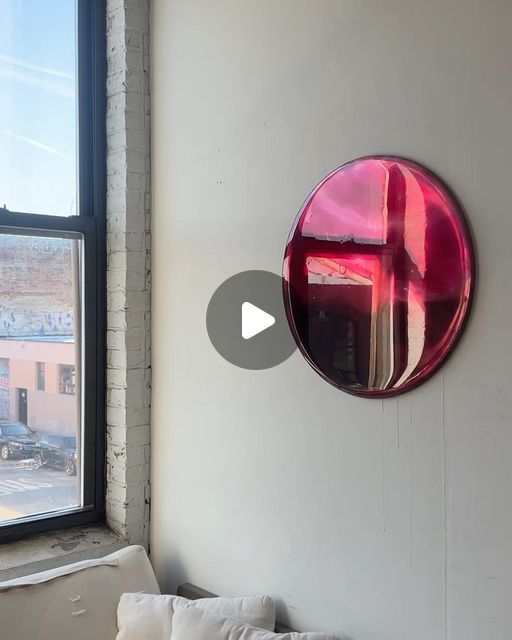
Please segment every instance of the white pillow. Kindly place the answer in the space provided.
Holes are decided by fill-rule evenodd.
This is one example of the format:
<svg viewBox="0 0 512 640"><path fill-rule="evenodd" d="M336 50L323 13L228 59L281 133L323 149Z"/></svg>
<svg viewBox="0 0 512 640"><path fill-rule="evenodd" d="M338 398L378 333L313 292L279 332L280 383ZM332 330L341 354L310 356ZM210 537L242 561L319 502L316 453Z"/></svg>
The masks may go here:
<svg viewBox="0 0 512 640"><path fill-rule="evenodd" d="M230 598L224 597L205 598L192 601L178 596L166 595L157 596L144 593L126 593L121 596L117 611L118 627L119 631L115 640L170 640L175 612L180 608L199 609L224 615L234 618L241 622L273 630L275 625L275 607L272 599L267 596L255 596Z"/></svg>
<svg viewBox="0 0 512 640"><path fill-rule="evenodd" d="M244 625L235 619L215 614L196 608L184 607L176 610L173 622L173 628L171 640L337 640L334 636L318 633L298 633L294 632L281 634L277 634L263 629L252 626Z"/></svg>

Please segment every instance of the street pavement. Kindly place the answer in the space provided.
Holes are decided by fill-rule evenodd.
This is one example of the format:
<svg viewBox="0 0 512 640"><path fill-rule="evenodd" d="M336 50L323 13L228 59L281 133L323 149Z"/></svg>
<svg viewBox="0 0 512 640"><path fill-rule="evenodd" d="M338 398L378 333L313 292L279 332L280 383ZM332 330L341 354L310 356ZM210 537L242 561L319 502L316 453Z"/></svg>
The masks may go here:
<svg viewBox="0 0 512 640"><path fill-rule="evenodd" d="M35 468L32 460L14 460L4 461L0 460L0 522L10 519L78 506L79 502L79 483L78 476L67 476L64 471L45 467Z"/></svg>

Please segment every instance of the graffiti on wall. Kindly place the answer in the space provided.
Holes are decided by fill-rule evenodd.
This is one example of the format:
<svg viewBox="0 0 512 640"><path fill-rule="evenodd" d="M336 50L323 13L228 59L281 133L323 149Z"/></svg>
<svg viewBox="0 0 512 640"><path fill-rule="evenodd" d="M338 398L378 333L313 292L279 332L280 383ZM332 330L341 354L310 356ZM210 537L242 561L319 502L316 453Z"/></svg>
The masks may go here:
<svg viewBox="0 0 512 640"><path fill-rule="evenodd" d="M33 311L29 309L19 310L4 306L0 304L0 338L48 336L73 336L73 314L72 309L45 311Z"/></svg>

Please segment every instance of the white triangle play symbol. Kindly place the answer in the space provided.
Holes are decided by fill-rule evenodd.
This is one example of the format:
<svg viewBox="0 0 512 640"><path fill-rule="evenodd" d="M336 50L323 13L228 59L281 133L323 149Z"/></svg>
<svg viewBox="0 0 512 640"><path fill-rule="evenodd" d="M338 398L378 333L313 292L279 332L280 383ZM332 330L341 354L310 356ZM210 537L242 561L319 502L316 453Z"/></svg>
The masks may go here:
<svg viewBox="0 0 512 640"><path fill-rule="evenodd" d="M275 317L262 310L262 309L248 302L244 302L242 305L242 337L245 339L249 339L260 333L275 324Z"/></svg>

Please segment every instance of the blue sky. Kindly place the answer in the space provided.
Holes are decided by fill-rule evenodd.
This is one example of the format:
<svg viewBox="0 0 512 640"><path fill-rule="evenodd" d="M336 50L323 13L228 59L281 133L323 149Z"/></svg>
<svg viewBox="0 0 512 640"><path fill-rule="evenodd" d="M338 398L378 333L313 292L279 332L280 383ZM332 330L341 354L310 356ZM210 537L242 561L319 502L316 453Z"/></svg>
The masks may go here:
<svg viewBox="0 0 512 640"><path fill-rule="evenodd" d="M9 210L58 215L76 214L76 135L75 40L76 36L75 17L75 0L0 0L0 206L6 205Z"/></svg>

